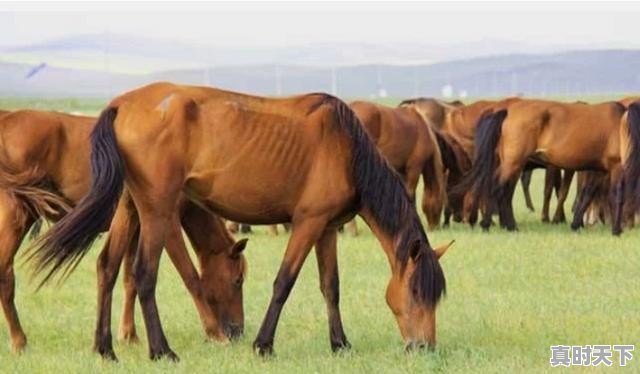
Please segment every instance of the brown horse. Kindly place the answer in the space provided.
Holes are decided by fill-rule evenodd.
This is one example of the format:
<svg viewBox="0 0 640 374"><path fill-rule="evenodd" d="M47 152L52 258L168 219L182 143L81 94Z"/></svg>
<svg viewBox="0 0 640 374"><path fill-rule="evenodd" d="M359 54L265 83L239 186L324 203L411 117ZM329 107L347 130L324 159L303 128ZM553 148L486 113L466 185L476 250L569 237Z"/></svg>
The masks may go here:
<svg viewBox="0 0 640 374"><path fill-rule="evenodd" d="M420 115L412 108L392 108L364 101L354 101L350 105L379 151L387 161L402 177L411 200L415 200L415 191L420 177L422 174L424 187L422 201L422 208L431 230L438 228L443 206L446 200L446 192L442 159L436 138L431 128L425 123Z"/></svg>
<svg viewBox="0 0 640 374"><path fill-rule="evenodd" d="M273 287L272 299L254 345L259 354L271 354L279 316L310 249L315 243L322 291L327 305L331 345L334 350L349 347L338 308L339 290L336 251L337 227L360 213L379 240L388 257L392 274L387 290L387 302L395 316L402 336L408 346L435 344L435 308L445 289L445 278L438 259L441 252L433 250L401 180L377 151L353 111L341 100L325 94L313 94L277 99L263 98L203 87L156 83L127 93L113 100L101 115L92 137L93 187L88 197L50 231L37 257L38 269L60 270L86 252L99 231L80 226L89 217L103 225L111 219L111 210L97 208L114 206L117 200L112 196L126 184L140 216L141 230L135 269L136 286L144 314L151 357L174 357L162 330L155 300L155 287L159 257L168 227L176 224L175 209L181 190L193 200L228 219L255 224L292 223L288 245Z"/></svg>
<svg viewBox="0 0 640 374"><path fill-rule="evenodd" d="M529 160L546 165L551 165L561 168L575 170L599 170L611 173L613 182L617 183L620 174L619 125L625 108L615 102L591 105L555 102L540 100L524 100L511 104L508 108L486 116L479 123L477 140L479 157L465 180L466 188L471 187L477 196L484 199L497 198L499 202L498 207L501 220L507 229L515 231L516 225L512 209L508 203L512 198L515 179ZM487 230L490 223L483 219L482 226ZM578 212L587 208L579 205ZM620 229L614 226L614 234Z"/></svg>
<svg viewBox="0 0 640 374"><path fill-rule="evenodd" d="M464 151L469 159L473 160L475 156L474 141L476 134L476 126L482 114L488 111L502 109L521 99L517 98L508 98L500 101L481 100L468 105L449 105L431 100L412 99L403 101L400 106L413 108L422 115L425 121L437 130L450 136ZM468 192L463 190L459 187L449 191L449 196L454 195L458 199L462 201L473 201L472 197ZM466 221L473 226L475 224L477 215L477 207L472 204L467 204L469 212L465 213ZM442 122L438 122L441 117L434 115L439 112L434 108L438 103L443 107L444 119ZM482 210L486 212L492 209L488 206L494 203L488 200L483 203ZM525 197L530 201L528 190L525 185ZM431 121L435 117L435 122Z"/></svg>
<svg viewBox="0 0 640 374"><path fill-rule="evenodd" d="M0 209L2 240L0 247L0 295L11 338L11 347L14 352L21 352L26 344L26 336L20 324L14 301L14 283L13 260L20 243L36 219L59 219L67 206L77 203L90 189L90 146L87 141L96 122L96 118L75 116L59 113L22 110L0 117L0 137L2 144L0 151ZM243 323L241 289L229 294L227 284L234 286L238 276L242 276L244 261L239 254L246 243L242 241L236 244L217 217L207 214L192 204L182 204L182 223L196 250L200 263L202 283L186 253L176 253L172 247L167 250L198 305L203 309L212 309L216 312L212 318L206 310L200 313L216 320L224 321L229 332L239 333ZM125 306L120 328L121 337L130 341L137 340L134 322L134 309L135 290L131 276L132 255L126 246L115 251L108 251L108 245L100 256L98 271L100 284L110 288L99 294L99 327L96 331L95 350L108 357L115 358L112 349L110 327L111 292L121 261L125 256ZM132 204L122 204L128 222L114 228L123 236L110 235L109 242L135 242L137 216ZM105 283L105 273L111 274L112 279ZM227 259L232 255L238 259Z"/></svg>

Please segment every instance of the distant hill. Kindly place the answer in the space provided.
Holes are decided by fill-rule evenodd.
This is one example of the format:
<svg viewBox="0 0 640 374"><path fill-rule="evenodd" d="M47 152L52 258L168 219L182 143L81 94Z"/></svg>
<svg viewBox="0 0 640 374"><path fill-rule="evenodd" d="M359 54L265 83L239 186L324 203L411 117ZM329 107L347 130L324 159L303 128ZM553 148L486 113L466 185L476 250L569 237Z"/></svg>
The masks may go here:
<svg viewBox="0 0 640 374"><path fill-rule="evenodd" d="M117 72L107 72L86 68L65 68L48 66L28 80L24 78L36 64L0 63L0 95L41 96L94 96L107 97L152 81L164 80L194 84L208 84L229 89L268 95L297 93L315 91L335 92L343 97L369 97L383 93L389 96L402 97L421 95L440 96L445 86L455 96L464 91L469 96L496 96L517 94L534 95L580 95L631 92L640 92L640 50L587 50L559 53L537 54L515 54L409 65L387 64L376 64L341 66L335 68L280 64L255 64L244 66L191 67L159 71L143 74L128 74ZM148 57L160 52L151 47L140 55Z"/></svg>

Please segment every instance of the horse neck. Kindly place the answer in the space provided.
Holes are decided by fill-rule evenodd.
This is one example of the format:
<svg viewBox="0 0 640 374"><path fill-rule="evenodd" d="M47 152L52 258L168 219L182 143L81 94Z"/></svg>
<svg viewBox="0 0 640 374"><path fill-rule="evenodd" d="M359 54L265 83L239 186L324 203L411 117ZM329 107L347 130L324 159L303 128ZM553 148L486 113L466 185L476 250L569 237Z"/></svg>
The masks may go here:
<svg viewBox="0 0 640 374"><path fill-rule="evenodd" d="M361 216L372 231L380 243L387 257L392 272L395 273L398 265L396 258L396 239L394 235L391 235L386 232L382 228L378 223L372 213L367 209L363 209L360 213Z"/></svg>

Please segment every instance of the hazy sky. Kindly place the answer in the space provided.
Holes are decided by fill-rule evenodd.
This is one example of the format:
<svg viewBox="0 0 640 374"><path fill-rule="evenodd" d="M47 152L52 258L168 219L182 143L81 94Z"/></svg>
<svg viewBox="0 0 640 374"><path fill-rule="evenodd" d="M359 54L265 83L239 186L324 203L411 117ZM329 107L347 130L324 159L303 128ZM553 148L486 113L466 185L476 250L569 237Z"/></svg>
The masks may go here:
<svg viewBox="0 0 640 374"><path fill-rule="evenodd" d="M602 3L548 3L544 4L482 3L470 3L388 4L355 3L343 4L246 3L240 4L159 4L143 3L119 5L105 3L81 4L0 4L0 45L22 45L68 35L107 32L176 40L197 44L246 47L283 45L338 41L384 43L402 41L438 44L494 39L521 41L536 44L548 43L606 47L640 46L640 4Z"/></svg>

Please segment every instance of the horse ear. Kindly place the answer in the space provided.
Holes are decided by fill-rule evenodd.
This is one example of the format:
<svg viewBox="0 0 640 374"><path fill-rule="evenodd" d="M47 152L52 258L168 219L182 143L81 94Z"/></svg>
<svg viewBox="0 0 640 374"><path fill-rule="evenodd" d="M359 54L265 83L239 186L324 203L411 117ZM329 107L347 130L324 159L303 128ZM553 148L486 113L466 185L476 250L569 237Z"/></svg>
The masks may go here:
<svg viewBox="0 0 640 374"><path fill-rule="evenodd" d="M455 242L455 240L453 240L447 244L438 246L434 250L436 257L439 260L445 253Z"/></svg>
<svg viewBox="0 0 640 374"><path fill-rule="evenodd" d="M229 250L229 253L230 257L234 258L238 258L240 255L244 250L248 241L248 238L243 238L235 243Z"/></svg>

